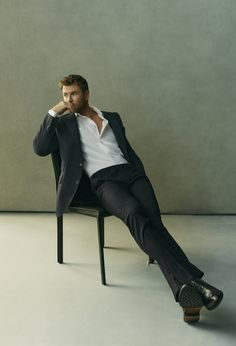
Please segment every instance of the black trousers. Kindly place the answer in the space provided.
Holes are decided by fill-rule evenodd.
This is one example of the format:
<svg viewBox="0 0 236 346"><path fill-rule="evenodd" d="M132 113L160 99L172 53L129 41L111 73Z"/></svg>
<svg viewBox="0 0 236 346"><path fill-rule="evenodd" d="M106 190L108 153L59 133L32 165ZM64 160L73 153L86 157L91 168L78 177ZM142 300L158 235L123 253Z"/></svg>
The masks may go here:
<svg viewBox="0 0 236 346"><path fill-rule="evenodd" d="M170 234L162 222L158 203L151 183L147 176L140 171L133 165L129 163L127 164L120 164L104 168L94 173L90 178L92 190L95 192L102 206L109 212L123 221L127 226L138 245L145 253L156 260L172 291L176 302L178 301L178 291L183 284L197 277L200 278L205 274L189 261L186 255Z"/></svg>

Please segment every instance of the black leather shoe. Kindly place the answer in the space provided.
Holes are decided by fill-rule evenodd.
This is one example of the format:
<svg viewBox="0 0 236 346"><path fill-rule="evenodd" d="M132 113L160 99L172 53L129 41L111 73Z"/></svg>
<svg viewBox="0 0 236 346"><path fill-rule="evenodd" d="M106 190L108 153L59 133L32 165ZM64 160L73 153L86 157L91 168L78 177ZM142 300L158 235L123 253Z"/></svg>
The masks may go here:
<svg viewBox="0 0 236 346"><path fill-rule="evenodd" d="M180 289L179 293L178 294L178 300L180 305L183 309L184 315L184 321L188 323L196 322L199 321L200 317L200 311L203 305L203 302L201 296L195 288L188 284L184 284Z"/></svg>
<svg viewBox="0 0 236 346"><path fill-rule="evenodd" d="M204 306L209 310L213 310L214 309L219 305L223 298L223 292L220 290L212 286L203 280L197 278L195 279L190 281L191 286L196 288L196 289L200 294L202 298Z"/></svg>

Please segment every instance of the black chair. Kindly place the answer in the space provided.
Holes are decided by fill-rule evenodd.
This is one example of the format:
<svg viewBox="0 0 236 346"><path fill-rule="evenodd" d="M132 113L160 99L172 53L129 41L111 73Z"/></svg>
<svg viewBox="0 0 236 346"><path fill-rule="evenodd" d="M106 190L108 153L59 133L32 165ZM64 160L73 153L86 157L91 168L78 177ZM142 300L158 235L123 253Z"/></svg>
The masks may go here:
<svg viewBox="0 0 236 346"><path fill-rule="evenodd" d="M96 217L97 221L98 240L99 252L100 263L101 279L102 284L106 285L105 265L104 258L104 249L105 245L104 230L104 218L112 215L103 208L100 204L98 200L96 195L92 192L89 179L83 170L81 182L71 203L67 211L69 211L89 216ZM57 262L61 264L63 263L63 215L57 218ZM61 164L62 160L59 151L54 151L51 155L54 171L56 183L56 189L57 191L61 168ZM152 264L156 262L149 256L147 264Z"/></svg>

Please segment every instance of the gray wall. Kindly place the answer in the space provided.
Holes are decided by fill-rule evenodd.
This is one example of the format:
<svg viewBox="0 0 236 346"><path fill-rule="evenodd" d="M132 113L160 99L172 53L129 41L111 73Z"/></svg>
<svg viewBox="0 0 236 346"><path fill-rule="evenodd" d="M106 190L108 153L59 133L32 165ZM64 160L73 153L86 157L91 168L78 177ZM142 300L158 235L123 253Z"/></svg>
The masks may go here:
<svg viewBox="0 0 236 346"><path fill-rule="evenodd" d="M69 0L65 1L7 0L1 2L1 91L0 95L1 105L1 164L0 185L1 191L0 210L15 210L50 211L55 210L55 185L50 155L42 159L33 153L32 140L49 108L61 100L61 96L56 82L65 75L71 73L82 74L88 81L90 88L90 103L103 110L119 112L124 122L129 140L142 160L155 190L162 212L191 213L235 213L236 200L235 113L236 98L235 63L236 2L232 0L105 0L95 1Z"/></svg>

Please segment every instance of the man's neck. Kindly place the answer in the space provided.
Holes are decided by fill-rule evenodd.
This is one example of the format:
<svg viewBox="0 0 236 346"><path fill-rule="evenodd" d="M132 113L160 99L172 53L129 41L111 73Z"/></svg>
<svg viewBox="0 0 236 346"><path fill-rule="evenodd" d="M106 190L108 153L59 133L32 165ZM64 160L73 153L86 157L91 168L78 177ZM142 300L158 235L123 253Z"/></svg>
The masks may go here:
<svg viewBox="0 0 236 346"><path fill-rule="evenodd" d="M84 109L80 111L80 115L81 114L90 118L95 118L93 117L97 115L97 114L88 104Z"/></svg>

